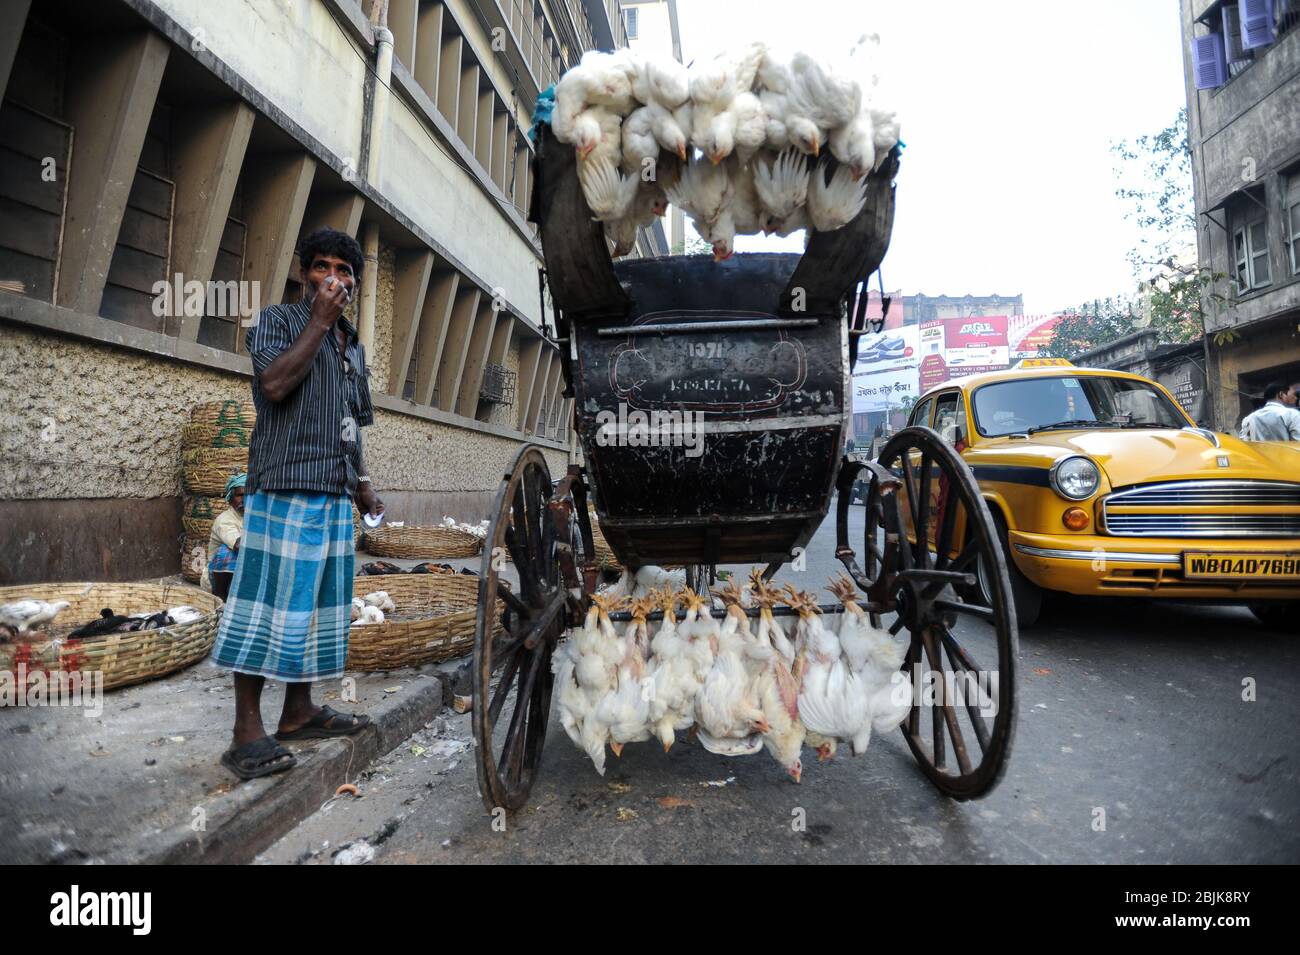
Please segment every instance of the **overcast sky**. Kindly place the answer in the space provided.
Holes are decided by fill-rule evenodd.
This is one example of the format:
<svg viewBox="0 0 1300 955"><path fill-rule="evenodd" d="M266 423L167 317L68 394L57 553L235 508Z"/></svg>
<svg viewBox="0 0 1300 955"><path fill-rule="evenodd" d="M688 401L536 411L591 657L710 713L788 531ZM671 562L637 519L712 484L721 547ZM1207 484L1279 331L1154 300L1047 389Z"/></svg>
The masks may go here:
<svg viewBox="0 0 1300 955"><path fill-rule="evenodd" d="M1111 141L1154 132L1169 124L1185 101L1177 0L1099 0L1086 4L1047 0L678 0L683 59L706 57L751 39L780 40L782 47L841 57L856 37L871 30L882 34L882 75L899 112L906 146L898 179L896 222L883 270L886 288L930 294L1024 294L1026 313L1056 311L1096 297L1133 290L1135 283L1125 256L1136 236L1116 196ZM782 239L739 238L738 250L780 249ZM802 242L785 241L785 249L802 250Z"/></svg>

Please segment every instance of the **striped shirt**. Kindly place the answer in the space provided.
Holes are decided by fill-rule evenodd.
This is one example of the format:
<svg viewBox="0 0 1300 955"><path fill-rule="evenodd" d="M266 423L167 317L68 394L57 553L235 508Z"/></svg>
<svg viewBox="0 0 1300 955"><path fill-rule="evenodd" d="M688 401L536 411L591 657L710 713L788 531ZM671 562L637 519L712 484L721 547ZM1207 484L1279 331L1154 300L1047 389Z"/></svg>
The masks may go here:
<svg viewBox="0 0 1300 955"><path fill-rule="evenodd" d="M310 321L310 304L302 301L286 305L273 305L263 310L245 338L255 373L251 387L257 415L251 440L246 491L309 491L355 495L358 475L364 474L360 427L373 424L373 410L364 353L355 329L344 317L338 320L346 336L346 346L341 356L334 330L326 335L305 378L281 402L273 402L261 391L260 374L303 333Z"/></svg>

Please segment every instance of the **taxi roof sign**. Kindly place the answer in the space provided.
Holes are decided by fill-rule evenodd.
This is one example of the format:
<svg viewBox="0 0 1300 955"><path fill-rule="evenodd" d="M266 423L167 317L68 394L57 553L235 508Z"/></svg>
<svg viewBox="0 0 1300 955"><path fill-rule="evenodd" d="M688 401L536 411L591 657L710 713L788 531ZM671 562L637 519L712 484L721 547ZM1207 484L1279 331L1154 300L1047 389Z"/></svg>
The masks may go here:
<svg viewBox="0 0 1300 955"><path fill-rule="evenodd" d="M1059 366L1074 367L1072 363L1068 360L1063 358L1032 358L1030 359L1023 359L1013 366L1013 369L1025 369L1029 368Z"/></svg>

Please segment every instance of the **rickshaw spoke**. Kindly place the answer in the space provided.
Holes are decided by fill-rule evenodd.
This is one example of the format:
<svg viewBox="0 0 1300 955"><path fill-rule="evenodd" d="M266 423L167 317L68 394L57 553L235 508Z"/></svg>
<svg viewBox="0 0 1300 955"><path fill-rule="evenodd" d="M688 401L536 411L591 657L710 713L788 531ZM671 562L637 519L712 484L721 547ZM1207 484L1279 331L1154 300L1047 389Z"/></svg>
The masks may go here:
<svg viewBox="0 0 1300 955"><path fill-rule="evenodd" d="M948 552L951 548L953 533L959 496L953 490L946 478L941 478L940 494L944 501L941 515L941 523L938 529L935 557L935 569L941 569L947 561Z"/></svg>
<svg viewBox="0 0 1300 955"><path fill-rule="evenodd" d="M968 693L963 692L964 705L982 755L989 749L989 734L983 715L979 712L978 695L980 691L977 673L970 669L971 674L976 680L977 701L973 704ZM960 653L953 653L953 645L945 627L940 631L944 650L955 671L959 668L968 668L968 661L961 659ZM964 685L969 688L971 681L967 680Z"/></svg>
<svg viewBox="0 0 1300 955"><path fill-rule="evenodd" d="M996 615L992 608L985 606L954 601L939 599L934 602L934 606L939 609L971 615L991 623L996 623Z"/></svg>
<svg viewBox="0 0 1300 955"><path fill-rule="evenodd" d="M502 672L490 702L488 713L488 724L494 727L499 717L506 698L509 694L519 662L522 654L518 652L511 655L506 662L506 669Z"/></svg>
<svg viewBox="0 0 1300 955"><path fill-rule="evenodd" d="M942 661L935 659L936 655L932 647L932 640L923 629L921 636L926 658L929 662L931 672L935 674L934 689L936 696L936 705L932 707L932 752L935 768L942 770L946 768L946 745L944 733L944 716L941 711L947 706L942 676L943 674Z"/></svg>
<svg viewBox="0 0 1300 955"><path fill-rule="evenodd" d="M979 548L979 540L972 537L963 547L957 557L938 569L950 570L956 572L965 572L972 563L978 558Z"/></svg>
<svg viewBox="0 0 1300 955"><path fill-rule="evenodd" d="M929 501L931 461L928 454L922 451L915 512L917 519L914 525L916 538L917 567L926 568L930 567L929 554L929 520L930 506Z"/></svg>

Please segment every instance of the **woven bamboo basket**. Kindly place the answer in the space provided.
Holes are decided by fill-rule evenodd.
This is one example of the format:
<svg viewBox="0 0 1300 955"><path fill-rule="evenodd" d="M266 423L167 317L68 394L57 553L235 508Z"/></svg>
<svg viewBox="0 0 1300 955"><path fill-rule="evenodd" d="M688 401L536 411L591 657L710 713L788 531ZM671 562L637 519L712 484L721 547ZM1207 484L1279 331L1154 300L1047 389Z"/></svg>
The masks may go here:
<svg viewBox="0 0 1300 955"><path fill-rule="evenodd" d="M70 602L48 630L31 631L16 643L0 643L0 669L15 672L18 662L24 662L29 674L39 669L49 673L102 672L105 691L153 679L179 670L207 657L215 640L223 601L194 587L172 584L104 583L50 583L0 588L0 604L24 598ZM99 616L101 608L111 607L118 614L154 612L178 605L191 605L205 614L201 619L160 629L111 634L81 639L55 640Z"/></svg>
<svg viewBox="0 0 1300 955"><path fill-rule="evenodd" d="M187 536L205 541L209 538L213 521L230 506L222 496L199 496L184 496L183 501L182 522Z"/></svg>
<svg viewBox="0 0 1300 955"><path fill-rule="evenodd" d="M222 496L226 482L230 476L248 470L248 450L244 448L222 448L218 449L195 449L182 451L182 482L185 490L194 495Z"/></svg>
<svg viewBox="0 0 1300 955"><path fill-rule="evenodd" d="M593 537L594 556L598 566L602 568L608 568L614 570L622 570L623 566L619 562L607 542L601 530L594 505L588 503L588 510Z"/></svg>
<svg viewBox="0 0 1300 955"><path fill-rule="evenodd" d="M191 407L189 423L215 425L221 427L235 426L251 429L255 423L256 415L255 406L251 399L204 402Z"/></svg>
<svg viewBox="0 0 1300 955"><path fill-rule="evenodd" d="M201 578L202 570L207 561L207 536L199 537L186 536L182 544L180 558L180 570L182 577L193 583L198 583Z"/></svg>
<svg viewBox="0 0 1300 955"><path fill-rule="evenodd" d="M473 535L453 528L418 526L393 527L384 525L364 533L363 548L370 554L382 557L420 559L439 559L472 557L482 552L483 540Z"/></svg>
<svg viewBox="0 0 1300 955"><path fill-rule="evenodd" d="M358 596L385 590L398 608L381 624L353 625L350 632L347 668L351 670L387 670L439 661L468 654L473 651L479 577L457 574L356 576L353 581L353 595ZM498 600L496 610L497 625L493 634L501 633L500 621L505 602Z"/></svg>
<svg viewBox="0 0 1300 955"><path fill-rule="evenodd" d="M221 425L205 423L190 423L182 426L181 445L184 450L207 448L248 448L252 433L252 427L240 425Z"/></svg>

